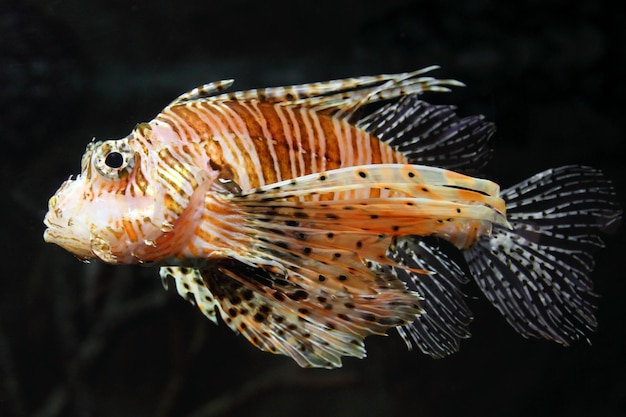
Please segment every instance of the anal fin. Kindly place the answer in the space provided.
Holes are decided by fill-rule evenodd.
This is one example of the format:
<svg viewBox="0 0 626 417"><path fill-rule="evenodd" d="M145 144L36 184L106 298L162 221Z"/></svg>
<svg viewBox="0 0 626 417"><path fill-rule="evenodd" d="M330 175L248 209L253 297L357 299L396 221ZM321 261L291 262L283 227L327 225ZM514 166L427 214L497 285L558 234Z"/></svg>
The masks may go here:
<svg viewBox="0 0 626 417"><path fill-rule="evenodd" d="M423 298L421 305L424 312L412 323L396 328L409 348L416 346L424 353L436 358L440 358L455 352L459 349L461 340L470 337L469 326L472 320L472 314L464 300L465 296L461 288L468 280L462 268L454 257L448 254L456 250L438 239L409 236L400 239L389 256L401 265L395 268L399 279L405 282L409 289L417 291ZM415 272L419 268L427 268L431 270L430 274Z"/></svg>

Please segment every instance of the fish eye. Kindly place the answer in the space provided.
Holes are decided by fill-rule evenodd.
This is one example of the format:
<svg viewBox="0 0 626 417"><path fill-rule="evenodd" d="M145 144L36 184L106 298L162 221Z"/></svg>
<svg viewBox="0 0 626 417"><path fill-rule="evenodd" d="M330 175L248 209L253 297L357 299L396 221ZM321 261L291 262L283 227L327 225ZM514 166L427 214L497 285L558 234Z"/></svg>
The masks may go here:
<svg viewBox="0 0 626 417"><path fill-rule="evenodd" d="M120 140L113 140L101 142L93 151L92 160L95 167L99 174L109 179L115 180L123 178L132 171L135 163L135 153L130 147L125 139Z"/></svg>
<svg viewBox="0 0 626 417"><path fill-rule="evenodd" d="M119 168L123 165L124 159L121 153L117 152L112 152L107 155L105 159L105 163L108 167L113 168Z"/></svg>

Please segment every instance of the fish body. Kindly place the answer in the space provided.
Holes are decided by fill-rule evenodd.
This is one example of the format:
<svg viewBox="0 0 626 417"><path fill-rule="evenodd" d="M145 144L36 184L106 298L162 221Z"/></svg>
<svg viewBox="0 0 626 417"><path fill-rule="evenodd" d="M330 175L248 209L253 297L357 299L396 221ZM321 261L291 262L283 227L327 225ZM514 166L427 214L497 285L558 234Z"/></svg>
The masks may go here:
<svg viewBox="0 0 626 417"><path fill-rule="evenodd" d="M178 292L197 306L211 321L219 318L262 350L289 355L302 366L337 367L343 356L364 357L363 338L396 328L407 344L437 358L457 350L460 340L469 336L470 313L460 287L466 280L462 265L439 243L444 240L462 252L479 287L522 335L550 338L566 345L595 328L590 280L590 251L603 244L597 235L621 219L610 184L598 170L573 166L547 171L502 192L497 183L460 173L481 169L490 155L488 141L495 128L480 116L458 117L452 106L432 105L419 98L424 91L444 91L461 83L424 76L431 68L413 72L227 93L231 79L201 86L177 98L150 122L139 124L127 138L90 143L82 160L81 174L65 182L49 202L44 240L57 244L85 260L96 259L115 264L159 264L164 284L173 276Z"/></svg>

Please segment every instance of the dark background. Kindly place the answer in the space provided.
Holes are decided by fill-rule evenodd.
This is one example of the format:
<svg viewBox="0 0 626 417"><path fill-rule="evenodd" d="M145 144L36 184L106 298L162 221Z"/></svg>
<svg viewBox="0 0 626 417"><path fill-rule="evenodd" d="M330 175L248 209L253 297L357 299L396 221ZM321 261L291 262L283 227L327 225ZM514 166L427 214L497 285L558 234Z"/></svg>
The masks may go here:
<svg viewBox="0 0 626 417"><path fill-rule="evenodd" d="M342 370L300 370L290 359L259 352L224 326L215 326L173 292L162 291L157 269L83 264L56 246L43 244L42 236L47 200L65 178L78 172L85 145L94 135L100 139L125 137L137 122L150 121L172 98L202 83L233 77L239 89L417 69L435 63L443 66L435 75L463 80L469 87L429 99L458 104L462 114L483 113L498 125L494 157L485 174L505 186L546 168L574 162L602 168L613 180L623 206L626 194L624 97L626 21L623 1L477 1L339 0L246 2L117 0L35 0L15 2L0 0L0 99L2 288L0 292L0 416L401 416L626 416L626 289L624 267L626 244L623 230L607 239L607 248L598 254L594 277L599 298L599 329L589 344L582 342L569 348L519 337L471 285L466 288L475 318L472 338L463 342L459 353L440 361L407 350L397 335L367 339L368 359L346 359Z"/></svg>

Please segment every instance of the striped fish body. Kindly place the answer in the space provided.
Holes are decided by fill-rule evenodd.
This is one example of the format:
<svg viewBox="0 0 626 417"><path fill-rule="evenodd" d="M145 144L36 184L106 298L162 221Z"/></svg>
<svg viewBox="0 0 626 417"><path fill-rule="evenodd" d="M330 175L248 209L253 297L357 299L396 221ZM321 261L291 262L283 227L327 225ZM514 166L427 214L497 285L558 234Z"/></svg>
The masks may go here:
<svg viewBox="0 0 626 417"><path fill-rule="evenodd" d="M550 338L566 344L594 328L593 307L588 298L591 287L580 289L591 270L578 264L579 256L554 257L551 246L532 246L529 234L552 236L570 216L590 218L563 245L572 253L589 252L592 247L571 247L573 241L586 234L598 246L597 234L618 220L622 212L612 203L610 184L596 171L576 166L542 174L501 194L498 184L456 172L478 169L486 162L493 126L478 116L459 118L452 107L431 105L418 98L423 91L445 91L459 82L422 76L428 69L411 73L356 78L281 88L222 93L231 80L204 85L179 97L150 122L140 124L124 139L90 143L83 158L81 175L66 181L50 200L44 240L58 244L83 259L98 259L111 263L159 263L164 284L173 276L178 292L215 322L218 316L260 349L290 356L303 366L339 367L342 356L365 356L363 338L397 328L409 347L416 346L435 357L457 350L459 341L469 335L467 328L471 317L459 286L465 282L462 266L442 250L438 242L444 239L463 251L480 288L521 334ZM547 226L527 225L537 212L524 209L541 197L551 200L555 181L588 178L582 190L556 195L559 208L574 207L561 213L543 210ZM542 276L543 251L553 266L551 278L557 285L520 296L517 288ZM595 191L596 196L583 201L571 197L563 204L562 197ZM551 291L554 298L566 299L564 305L549 304ZM514 209L508 218L504 195ZM545 315L536 305L547 304Z"/></svg>
<svg viewBox="0 0 626 417"><path fill-rule="evenodd" d="M205 144L206 154L202 166L211 165L222 183L237 184L237 190L249 191L271 184L347 167L362 167L359 175L366 175L370 170L367 165L396 165L391 170L410 162L407 157L376 137L357 127L344 118L337 118L323 111L316 111L307 107L251 101L226 101L213 103L197 102L170 106L151 123L171 130L169 147L176 149L186 141ZM411 197L422 196L419 204L426 206L434 199L446 199L473 205L492 204L504 213L504 202L497 199L499 188L495 184L454 173L424 168L430 176L437 177L439 188L444 185L466 187L462 190L447 188L444 195L438 196L436 189L428 190L429 183L415 181L413 186L422 188L407 192L395 191L381 183L373 186L368 178L352 178L347 174L343 181L362 181L362 186L351 190L324 193L321 181L319 190L300 195L297 201L310 200L358 201L360 205L369 206L374 199L381 200L400 196ZM423 235L444 235L460 246L469 246L478 234L490 229L482 218L465 217L457 223L444 222L426 207L423 218L430 220L427 224L416 222L418 210L414 209L411 218L415 225L409 233ZM212 239L202 237L219 235L224 230L234 226L215 222L215 213L225 209L209 198L204 220L200 224L190 251L182 251L183 258L199 257L211 250L203 244ZM358 221L381 222L375 232L391 235L407 234L406 226L402 231L387 230L383 223L389 216L384 219L374 213L366 217L361 212ZM225 241L211 244L216 251L225 246ZM458 216L456 209L446 215L445 220ZM331 207L325 206L324 215L331 215ZM490 195L467 191L473 189L482 190ZM392 210L395 202L390 201L388 210ZM388 178L383 173L381 182ZM178 189L177 195L185 194Z"/></svg>
<svg viewBox="0 0 626 417"><path fill-rule="evenodd" d="M175 105L168 108L157 117L155 121L165 123L175 131L182 140L205 142L211 147L207 156L218 166L232 167L234 180L244 189L250 189L322 171L357 165L407 163L407 158L373 136L342 119L305 107L250 101L226 101L212 103L203 102Z"/></svg>

